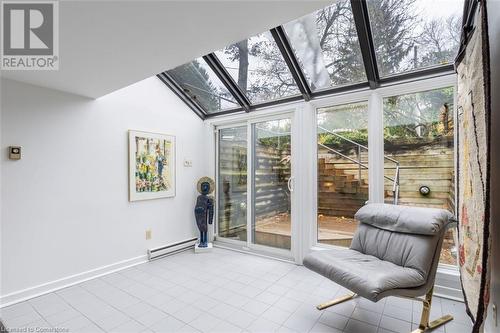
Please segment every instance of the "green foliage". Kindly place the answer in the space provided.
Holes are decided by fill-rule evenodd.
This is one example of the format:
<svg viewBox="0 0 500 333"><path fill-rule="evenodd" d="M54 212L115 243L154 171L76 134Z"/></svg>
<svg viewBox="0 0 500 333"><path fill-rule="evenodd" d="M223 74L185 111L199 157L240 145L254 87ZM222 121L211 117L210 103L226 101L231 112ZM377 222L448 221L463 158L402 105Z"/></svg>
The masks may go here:
<svg viewBox="0 0 500 333"><path fill-rule="evenodd" d="M365 129L368 128L368 106L366 102L362 102L358 103L354 103L322 108L318 110L318 124L322 127L332 131L338 130L344 132L351 130Z"/></svg>
<svg viewBox="0 0 500 333"><path fill-rule="evenodd" d="M391 97L384 99L384 135L387 140L400 137L434 137L446 135L453 129L453 102L454 90L452 86L448 88L439 89L412 94L403 95Z"/></svg>
<svg viewBox="0 0 500 333"><path fill-rule="evenodd" d="M273 136L275 137L271 137L261 138L259 140L259 145L270 147L280 150L284 150L289 149L291 145L290 136Z"/></svg>
<svg viewBox="0 0 500 333"><path fill-rule="evenodd" d="M362 145L368 145L368 133L366 129L362 130L357 130L346 132L341 132L337 133L339 136L334 135L330 133L322 133L318 135L318 142L328 146L333 146L342 147L342 146L355 148L353 144L344 139L350 140ZM341 136L342 138L338 137Z"/></svg>

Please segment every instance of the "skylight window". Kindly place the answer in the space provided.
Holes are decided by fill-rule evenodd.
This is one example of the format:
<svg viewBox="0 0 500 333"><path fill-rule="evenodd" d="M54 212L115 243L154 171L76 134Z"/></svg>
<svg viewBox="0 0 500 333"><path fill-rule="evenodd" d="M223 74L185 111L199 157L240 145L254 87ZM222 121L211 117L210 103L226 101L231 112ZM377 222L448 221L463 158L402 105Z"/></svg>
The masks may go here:
<svg viewBox="0 0 500 333"><path fill-rule="evenodd" d="M181 87L188 96L197 103L208 113L212 113L239 107L239 105L217 76L201 57L189 63L179 66L167 72Z"/></svg>
<svg viewBox="0 0 500 333"><path fill-rule="evenodd" d="M418 0L367 0L372 33L379 72L382 77L441 65L452 64L459 48L461 28L463 1L459 0L442 0L438 1Z"/></svg>
<svg viewBox="0 0 500 333"><path fill-rule="evenodd" d="M221 50L214 52L230 75L238 85L242 91L246 93L252 104L257 104L287 97L299 94L299 90L283 58L277 45L269 32L266 32L231 45Z"/></svg>
<svg viewBox="0 0 500 333"><path fill-rule="evenodd" d="M362 82L366 82L367 80L353 16L350 1L346 0L341 0L330 6L288 23L284 27L295 54L307 79L312 91L323 90L331 87Z"/></svg>
<svg viewBox="0 0 500 333"><path fill-rule="evenodd" d="M452 73L454 61L459 49L462 26L462 11L464 0L336 0L329 6L260 34L230 45L220 50L212 52L191 62L157 75L168 86L202 119L235 112L251 112L261 107L299 100L309 101L322 96L358 89L376 89L385 83L403 81L429 75L446 75Z"/></svg>

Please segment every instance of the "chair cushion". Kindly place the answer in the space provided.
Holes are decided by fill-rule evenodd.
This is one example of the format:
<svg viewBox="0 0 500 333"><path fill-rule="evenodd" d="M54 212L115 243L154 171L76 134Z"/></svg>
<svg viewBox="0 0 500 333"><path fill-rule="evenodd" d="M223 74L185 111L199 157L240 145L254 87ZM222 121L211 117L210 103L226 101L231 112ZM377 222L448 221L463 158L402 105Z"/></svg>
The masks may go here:
<svg viewBox="0 0 500 333"><path fill-rule="evenodd" d="M421 286L426 283L426 278L416 269L396 265L391 262L381 260L374 256L364 254L352 249L332 249L334 250L315 251L307 255L304 259L304 266L324 276L359 295L375 302L378 301L378 295L383 292L391 289L406 288L411 288Z"/></svg>
<svg viewBox="0 0 500 333"><path fill-rule="evenodd" d="M440 237L440 235L429 235L413 234L394 232L378 228L368 224L360 223L353 237L350 248L360 253L373 256L383 261L387 261L398 266L415 269L426 279L430 271Z"/></svg>
<svg viewBox="0 0 500 333"><path fill-rule="evenodd" d="M403 233L427 235L434 235L439 234L446 225L453 220L453 215L448 211L443 209L416 207L375 203L364 205L355 215L355 219L362 223L371 225L381 229Z"/></svg>

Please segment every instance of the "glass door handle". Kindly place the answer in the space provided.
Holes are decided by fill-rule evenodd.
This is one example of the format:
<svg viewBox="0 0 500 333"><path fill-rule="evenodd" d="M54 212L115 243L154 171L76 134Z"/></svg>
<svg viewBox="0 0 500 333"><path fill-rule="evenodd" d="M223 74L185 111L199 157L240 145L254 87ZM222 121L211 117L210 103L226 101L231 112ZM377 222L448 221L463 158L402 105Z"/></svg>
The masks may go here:
<svg viewBox="0 0 500 333"><path fill-rule="evenodd" d="M290 192L293 192L294 188L293 190L293 185L292 181L294 180L294 177L289 177L287 184L288 188Z"/></svg>

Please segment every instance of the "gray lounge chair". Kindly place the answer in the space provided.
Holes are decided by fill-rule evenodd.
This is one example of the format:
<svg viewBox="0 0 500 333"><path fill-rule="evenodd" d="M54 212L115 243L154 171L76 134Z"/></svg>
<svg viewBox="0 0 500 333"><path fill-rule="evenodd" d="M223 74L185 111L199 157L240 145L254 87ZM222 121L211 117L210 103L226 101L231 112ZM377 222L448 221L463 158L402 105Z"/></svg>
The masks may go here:
<svg viewBox="0 0 500 333"><path fill-rule="evenodd" d="M304 258L304 266L326 277L354 293L317 306L319 310L347 301L355 297L360 296L375 302L387 296L394 296L419 300L424 303L419 328L413 332L424 332L442 325L454 318L449 314L429 323L429 317L435 277L440 255L444 234L450 226L456 225L452 214L446 210L416 207L400 206L385 204L367 204L355 214L355 218L360 222L349 249L338 249L313 251Z"/></svg>

